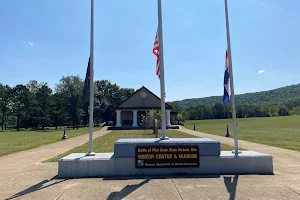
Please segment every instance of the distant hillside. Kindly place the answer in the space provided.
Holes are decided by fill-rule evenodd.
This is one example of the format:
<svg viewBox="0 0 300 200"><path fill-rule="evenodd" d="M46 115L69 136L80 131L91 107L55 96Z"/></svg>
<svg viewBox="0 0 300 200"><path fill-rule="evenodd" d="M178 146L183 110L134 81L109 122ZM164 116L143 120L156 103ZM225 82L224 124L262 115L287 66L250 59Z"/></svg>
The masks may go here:
<svg viewBox="0 0 300 200"><path fill-rule="evenodd" d="M235 95L236 99L236 103L237 105L241 104L256 105L270 104L275 103L281 103L295 98L300 97L300 84L296 84L298 85L294 85L278 88L273 90L251 93L241 94L239 95ZM179 101L173 101L176 103L180 106L185 109L186 108L196 107L200 105L206 104L210 104L221 103L222 101L222 96L213 96L211 97L210 97L186 99Z"/></svg>

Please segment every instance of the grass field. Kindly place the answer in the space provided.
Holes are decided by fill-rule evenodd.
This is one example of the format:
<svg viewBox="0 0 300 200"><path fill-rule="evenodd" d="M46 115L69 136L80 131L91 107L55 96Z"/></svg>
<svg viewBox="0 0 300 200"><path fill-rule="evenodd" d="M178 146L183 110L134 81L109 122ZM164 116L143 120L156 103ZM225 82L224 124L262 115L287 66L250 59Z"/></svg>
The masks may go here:
<svg viewBox="0 0 300 200"><path fill-rule="evenodd" d="M238 139L274 146L294 150L300 151L300 116L287 116L283 117L257 118L249 118L237 119L238 123ZM231 119L226 119L222 120L197 120L195 121L191 120L185 122L185 127L189 129L193 129L194 123L196 123L196 130L203 132L217 135L224 136L226 132L226 125L229 124L229 131L232 138L233 138L232 121Z"/></svg>
<svg viewBox="0 0 300 200"><path fill-rule="evenodd" d="M113 152L114 150L114 144L118 139L123 138L154 138L155 136L152 132L151 130L144 130L134 131L130 130L132 131L113 131L101 137L95 139L93 145L93 151L99 153L109 152ZM87 152L88 150L88 143L87 143L83 145L75 148L70 151L64 153L55 157L49 159L44 162L56 162L61 158L72 153L80 153ZM196 136L174 130L168 130L167 132L167 136L169 137L176 138L195 138ZM221 150L226 151L230 151L234 149L233 147L225 144L221 144ZM161 132L159 132L159 137L161 134Z"/></svg>
<svg viewBox="0 0 300 200"><path fill-rule="evenodd" d="M47 144L60 141L63 134L63 129L53 130L41 130L37 131L27 130L22 130L18 132L16 131L0 131L0 156L2 156L13 153L30 149L38 147ZM67 129L67 137L69 138L77 136L88 133L88 127L84 128L81 128L73 130L71 129ZM98 127L94 130L99 130L100 128Z"/></svg>

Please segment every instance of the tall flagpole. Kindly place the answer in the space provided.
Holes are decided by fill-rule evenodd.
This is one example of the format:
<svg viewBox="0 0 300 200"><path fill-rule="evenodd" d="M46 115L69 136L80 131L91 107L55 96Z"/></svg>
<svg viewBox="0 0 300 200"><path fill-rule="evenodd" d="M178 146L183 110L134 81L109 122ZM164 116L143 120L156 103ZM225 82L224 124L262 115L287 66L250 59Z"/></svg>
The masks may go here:
<svg viewBox="0 0 300 200"><path fill-rule="evenodd" d="M228 11L227 0L223 0L225 1L225 11L226 23L227 41L228 54L229 62L229 66L230 84L231 97L232 113L233 126L234 136L234 140L235 148L234 152L237 156L239 152L238 149L238 136L237 129L236 124L237 126L236 119L236 113L235 100L234 91L233 76L232 63L231 48L230 35L229 26Z"/></svg>
<svg viewBox="0 0 300 200"><path fill-rule="evenodd" d="M163 45L163 38L162 21L162 17L161 0L158 0L158 17L159 35L159 46L160 68L160 77L161 95L161 111L162 129L162 135L161 140L168 139L168 138L166 135L166 119L165 114L166 116L165 105L165 90L164 71L164 64Z"/></svg>
<svg viewBox="0 0 300 200"><path fill-rule="evenodd" d="M89 87L90 91L89 92L89 151L87 155L92 156L96 154L93 151L93 120L94 100L94 86L93 82L94 72L94 0L91 0L91 23L90 42L90 68Z"/></svg>

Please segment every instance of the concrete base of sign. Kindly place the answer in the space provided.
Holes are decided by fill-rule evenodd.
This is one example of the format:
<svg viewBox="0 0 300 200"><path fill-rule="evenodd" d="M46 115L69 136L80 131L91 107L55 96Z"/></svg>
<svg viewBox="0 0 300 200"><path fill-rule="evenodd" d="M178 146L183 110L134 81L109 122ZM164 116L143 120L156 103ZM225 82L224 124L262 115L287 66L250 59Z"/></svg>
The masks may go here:
<svg viewBox="0 0 300 200"><path fill-rule="evenodd" d="M201 149L199 159L200 163L200 167L190 168L135 168L135 157L115 157L113 153L98 153L94 156L86 156L86 153L73 153L59 160L58 173L58 177L63 178L95 177L120 176L153 175L170 175L174 174L193 175L214 175L237 174L260 174L269 175L273 174L273 167L272 156L265 154L252 151L243 151L237 156L230 151L221 151L220 156L201 156Z"/></svg>

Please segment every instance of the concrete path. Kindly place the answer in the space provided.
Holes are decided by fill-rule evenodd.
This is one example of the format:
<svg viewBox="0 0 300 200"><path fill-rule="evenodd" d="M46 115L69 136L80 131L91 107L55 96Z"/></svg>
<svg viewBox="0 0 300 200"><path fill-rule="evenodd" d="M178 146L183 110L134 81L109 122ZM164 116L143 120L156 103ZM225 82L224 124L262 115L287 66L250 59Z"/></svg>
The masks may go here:
<svg viewBox="0 0 300 200"><path fill-rule="evenodd" d="M62 141L42 146L37 148L24 151L8 155L0 158L0 164L1 168L0 173L0 199L3 199L3 197L9 197L13 193L19 190L23 190L23 188L27 188L34 185L44 183L53 177L57 175L57 163L51 164L46 164L40 163L43 161L67 151L72 149L85 143L89 141L89 134L79 136L75 137ZM109 132L105 126L101 130L94 132L93 137L96 138L104 135Z"/></svg>
<svg viewBox="0 0 300 200"><path fill-rule="evenodd" d="M244 141L240 141L241 147L274 155L275 175L269 176L263 176L253 175L241 176L181 177L158 177L130 178L123 177L123 179L104 178L82 179L56 179L57 171L57 163L42 163L40 162L88 141L88 135L73 138L69 140L48 145L32 150L25 151L0 158L0 199L100 199L167 199L173 200L190 199L281 199L300 199L300 152L291 151ZM184 132L202 137L207 137L220 140L221 142L233 145L233 139L198 132L185 129L180 129ZM109 131L102 129L95 134L95 136L103 135Z"/></svg>
<svg viewBox="0 0 300 200"><path fill-rule="evenodd" d="M273 156L273 164L275 176L274 175L275 179L279 179L281 184L300 194L300 151L294 151L276 147L255 143L242 140L238 140L239 147L246 149L264 153L269 154ZM217 140L222 143L234 146L234 139L200 132L187 129L183 127L180 127L180 131L200 137L205 137ZM299 146L300 144L300 137L299 139ZM300 195L299 198L300 200Z"/></svg>

